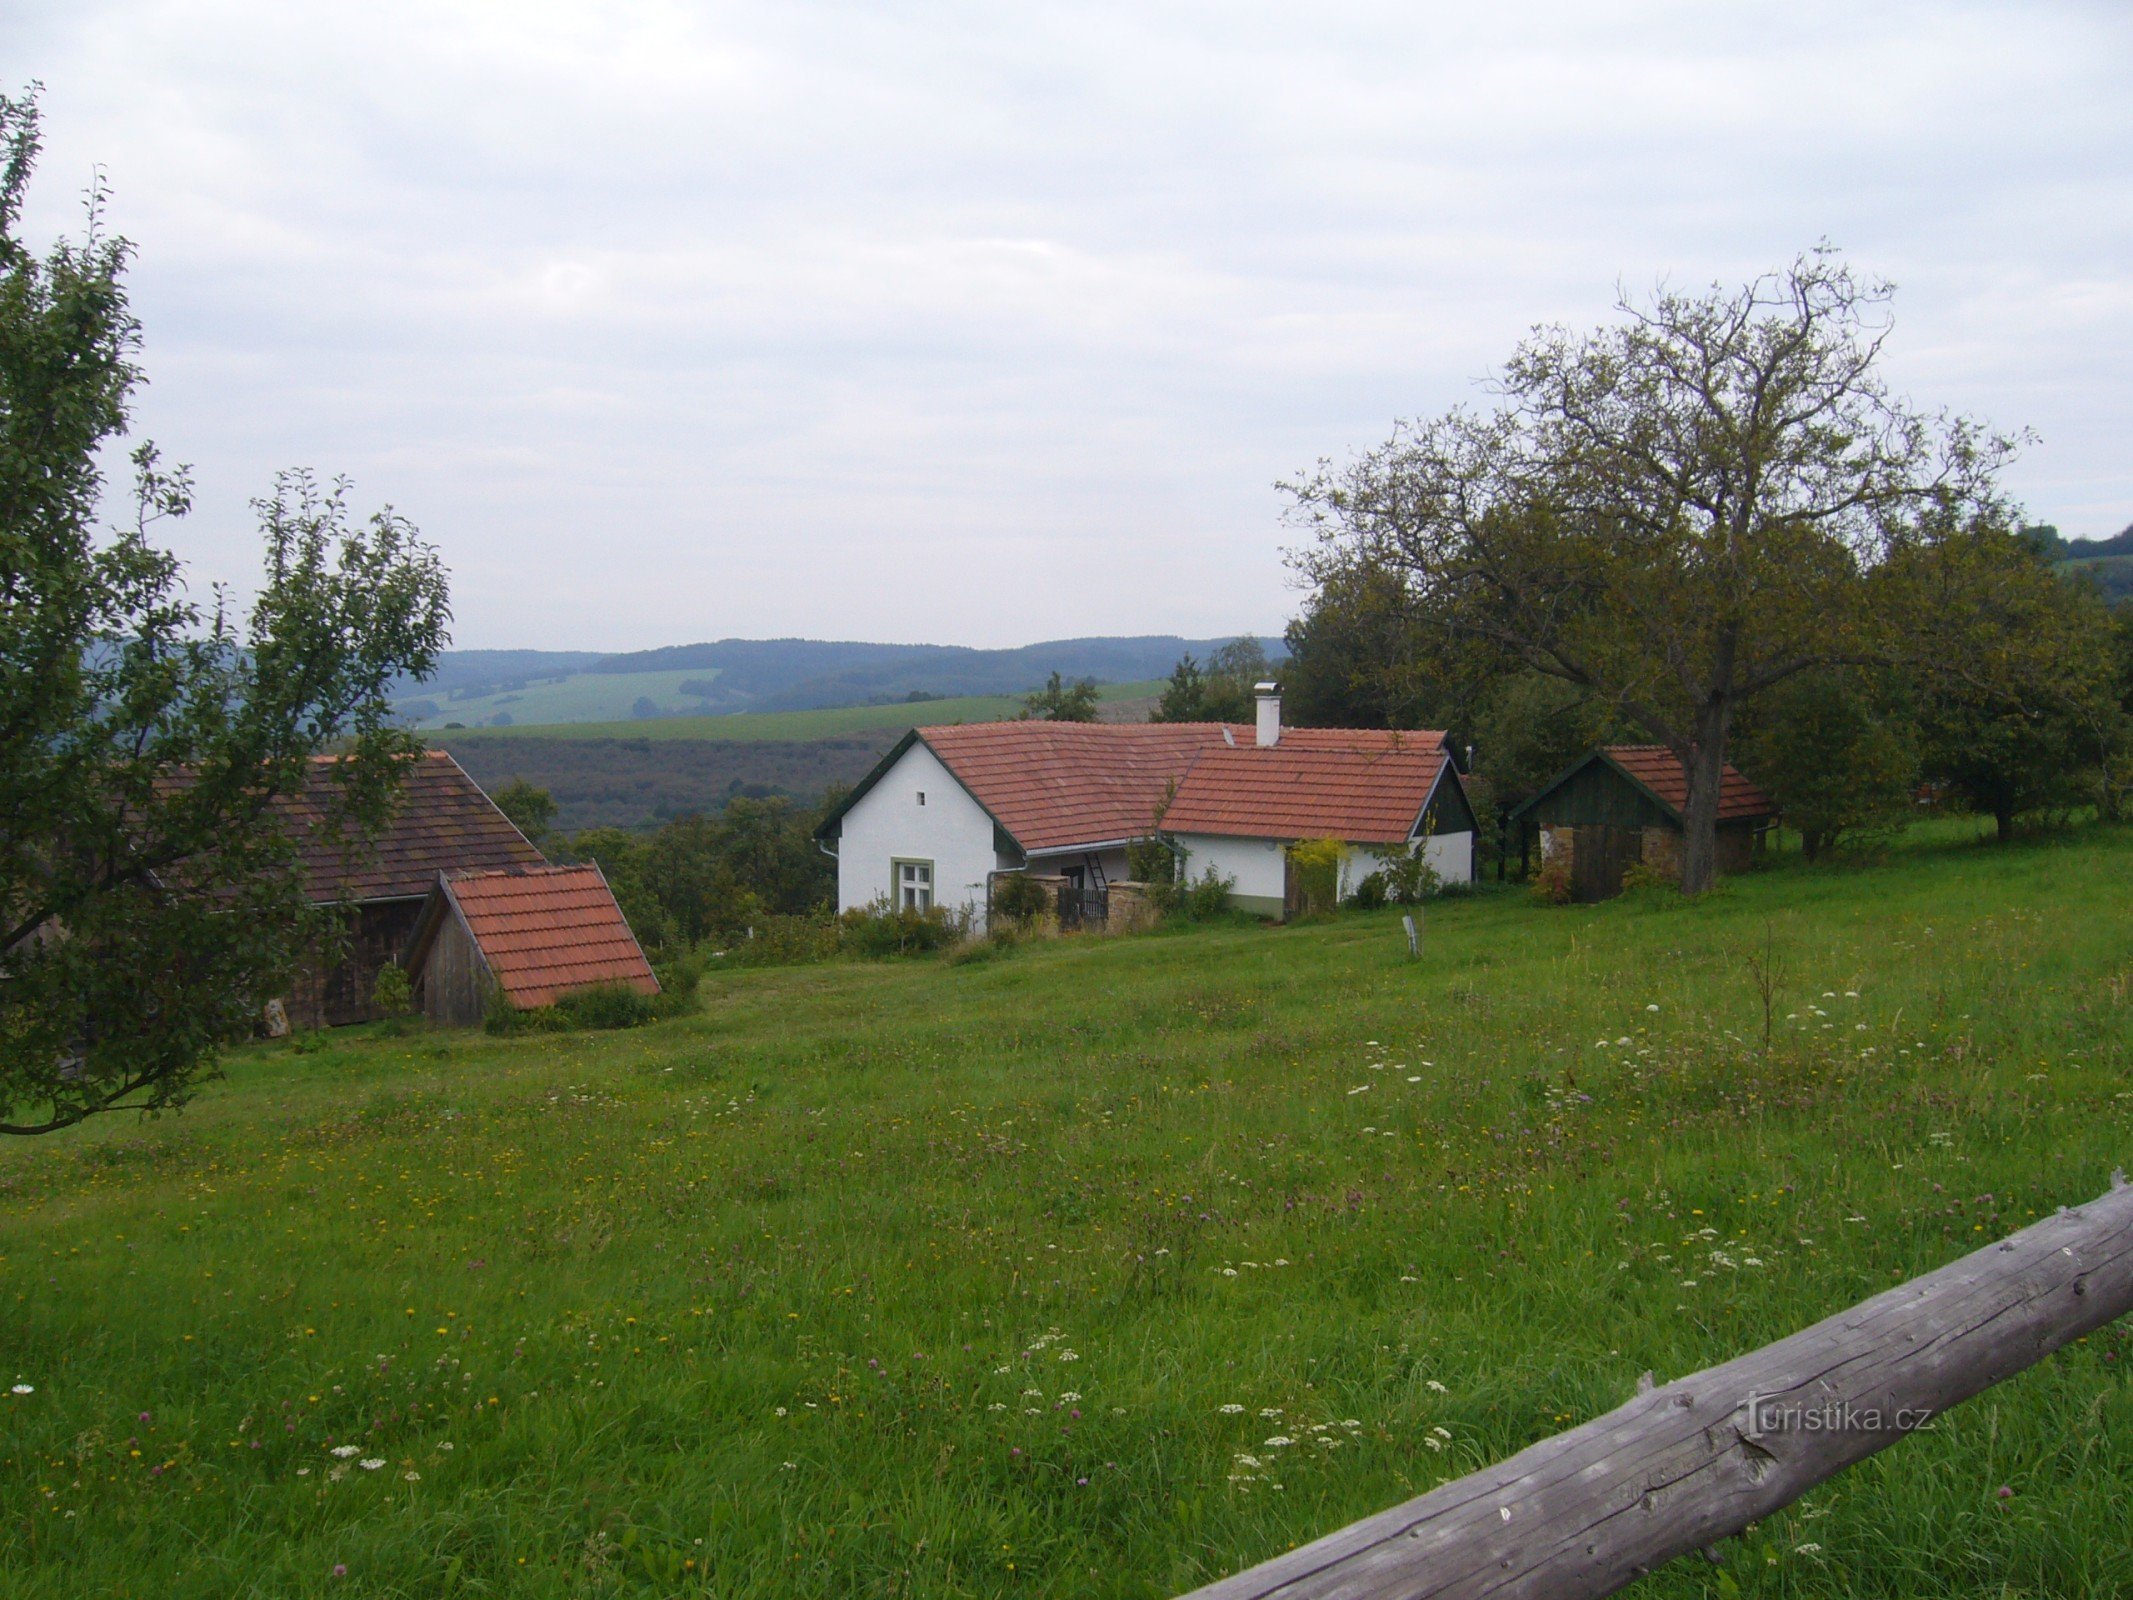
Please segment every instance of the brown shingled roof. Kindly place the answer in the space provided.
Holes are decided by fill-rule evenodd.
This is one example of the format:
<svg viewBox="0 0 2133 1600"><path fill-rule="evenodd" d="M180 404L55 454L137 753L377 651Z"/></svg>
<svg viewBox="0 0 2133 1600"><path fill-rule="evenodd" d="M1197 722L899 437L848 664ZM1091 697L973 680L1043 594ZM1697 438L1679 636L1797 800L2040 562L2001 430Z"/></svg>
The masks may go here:
<svg viewBox="0 0 2133 1600"><path fill-rule="evenodd" d="M1188 774L1163 822L1167 832L1288 839L1335 838L1356 843L1396 843L1409 839L1449 760L1441 731L1388 732L1371 730L1285 729L1277 745L1261 748L1249 742L1207 751Z"/></svg>
<svg viewBox="0 0 2133 1600"><path fill-rule="evenodd" d="M318 904L416 898L427 895L441 872L475 868L545 867L545 859L446 752L430 750L411 766L393 819L381 836L370 845L340 840L326 821L332 797L335 762L329 757L315 763L304 793L283 803L297 841L309 899Z"/></svg>
<svg viewBox="0 0 2133 1600"><path fill-rule="evenodd" d="M1604 747L1604 754L1680 818L1684 814L1687 801L1687 779L1676 756L1667 747L1656 745L1616 745ZM1765 793L1728 762L1723 770L1718 820L1722 822L1765 818L1776 814L1778 808Z"/></svg>
<svg viewBox="0 0 2133 1600"><path fill-rule="evenodd" d="M1025 852L1114 841L1147 835L1173 780L1181 780L1208 752L1227 748L1219 723L1113 724L1031 721L927 727L915 732ZM1248 743L1253 730L1233 726L1232 736Z"/></svg>
<svg viewBox="0 0 2133 1600"><path fill-rule="evenodd" d="M445 873L438 886L456 907L506 1000L520 1008L544 1006L571 991L599 984L621 984L644 995L658 994L660 986L598 867L589 865Z"/></svg>

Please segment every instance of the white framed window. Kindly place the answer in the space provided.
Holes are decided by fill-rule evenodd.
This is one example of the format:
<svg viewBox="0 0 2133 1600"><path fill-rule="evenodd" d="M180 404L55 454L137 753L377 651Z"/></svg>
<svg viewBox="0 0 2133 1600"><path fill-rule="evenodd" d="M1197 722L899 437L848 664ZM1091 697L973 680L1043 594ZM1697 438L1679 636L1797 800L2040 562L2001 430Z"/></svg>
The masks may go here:
<svg viewBox="0 0 2133 1600"><path fill-rule="evenodd" d="M895 904L899 910L923 913L931 910L934 902L934 867L931 861L899 859L892 862L892 878L895 888Z"/></svg>

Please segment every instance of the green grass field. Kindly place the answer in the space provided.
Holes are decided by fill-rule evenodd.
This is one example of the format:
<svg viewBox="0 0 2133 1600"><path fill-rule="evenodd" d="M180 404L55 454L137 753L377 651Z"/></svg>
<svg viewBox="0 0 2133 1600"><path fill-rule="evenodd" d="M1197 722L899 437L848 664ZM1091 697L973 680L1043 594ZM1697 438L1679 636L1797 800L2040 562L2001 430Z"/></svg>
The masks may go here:
<svg viewBox="0 0 2133 1600"><path fill-rule="evenodd" d="M710 682L718 676L718 668L620 674L580 672L558 679L529 683L523 688L455 700L435 695L423 697L437 706L435 714L419 720L416 725L429 730L443 727L448 721L476 727L499 713L509 713L513 724L540 725L577 722L597 718L644 721L630 718L631 708L640 697L650 699L664 713L702 708L702 699L681 693L683 683Z"/></svg>
<svg viewBox="0 0 2133 1600"><path fill-rule="evenodd" d="M533 736L544 738L777 741L807 741L878 729L949 723L999 721L1017 716L1024 708L1020 696L971 696L934 700L775 713L738 713L699 717L679 716L599 722L565 722L535 726L522 717L513 727L480 730L480 736L502 738ZM1142 699L1161 693L1162 681L1102 685L1098 697L1105 702Z"/></svg>
<svg viewBox="0 0 2133 1600"><path fill-rule="evenodd" d="M1165 1595L1281 1550L1622 1403L1647 1367L1666 1380L1757 1346L2100 1189L2133 1148L2133 832L2093 829L2005 849L1924 837L1874 867L1776 865L1695 904L1639 899L1556 911L1501 893L1431 907L1423 959L1410 963L1391 911L1284 929L1240 925L1027 946L990 959L718 973L700 1015L625 1035L520 1037L359 1032L245 1050L181 1117L104 1123L0 1153L0 1383L0 1479L0 1596ZM2133 1592L2133 1340L2114 1328L1974 1401L1728 1545L1724 1567L1679 1563L1633 1592L1653 1596L2121 1596ZM1782 969L1768 1046L1748 956L1768 945Z"/></svg>

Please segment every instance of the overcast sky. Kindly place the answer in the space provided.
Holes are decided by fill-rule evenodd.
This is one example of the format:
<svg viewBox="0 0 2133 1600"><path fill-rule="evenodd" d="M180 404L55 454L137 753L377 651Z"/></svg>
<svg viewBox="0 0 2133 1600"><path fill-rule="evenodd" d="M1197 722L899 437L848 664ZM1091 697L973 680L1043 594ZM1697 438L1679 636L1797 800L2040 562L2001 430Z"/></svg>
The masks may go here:
<svg viewBox="0 0 2133 1600"><path fill-rule="evenodd" d="M1826 237L1900 286L1890 372L1907 394L2040 433L2011 480L2034 514L2073 535L2116 532L2133 507L2133 5L1800 3L1318 4L742 0L728 4L241 0L8 0L0 9L0 81L43 80L47 147L30 225L39 238L78 227L79 192L100 163L113 189L112 220L140 249L131 285L148 333L138 428L198 469L199 510L171 535L198 581L244 581L258 559L248 503L283 465L351 475L361 504L393 503L441 547L453 572L458 645L607 649L776 633L993 645L1088 633L1276 631L1295 608L1274 481L1464 399L1535 322L1599 323L1621 283L1738 281Z"/></svg>

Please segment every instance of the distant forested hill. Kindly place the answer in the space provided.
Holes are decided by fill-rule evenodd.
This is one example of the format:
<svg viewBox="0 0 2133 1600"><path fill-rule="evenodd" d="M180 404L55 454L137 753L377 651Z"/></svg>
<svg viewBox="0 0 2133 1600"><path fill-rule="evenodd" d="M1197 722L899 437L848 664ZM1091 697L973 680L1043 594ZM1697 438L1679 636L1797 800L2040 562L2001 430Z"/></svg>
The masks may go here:
<svg viewBox="0 0 2133 1600"><path fill-rule="evenodd" d="M728 640L613 655L525 650L448 652L432 680L402 684L395 703L418 726L534 726L748 712L778 713L953 697L1023 695L1053 674L1115 684L1164 678L1184 653L1203 659L1228 639L1140 636L1066 639L1010 649L806 640Z"/></svg>
<svg viewBox="0 0 2133 1600"><path fill-rule="evenodd" d="M2029 530L2059 563L2095 582L2108 600L2116 604L2133 600L2133 523L2111 538L2065 540L2054 527L2044 526Z"/></svg>
<svg viewBox="0 0 2133 1600"><path fill-rule="evenodd" d="M1056 671L1068 679L1087 677L1103 682L1139 681L1167 676L1183 653L1203 658L1228 639L1190 640L1175 636L1074 638L1005 649L804 640L725 640L611 656L591 670L600 674L709 669L717 672L705 697L712 710L804 710L905 698L913 693L957 696L1024 693Z"/></svg>

